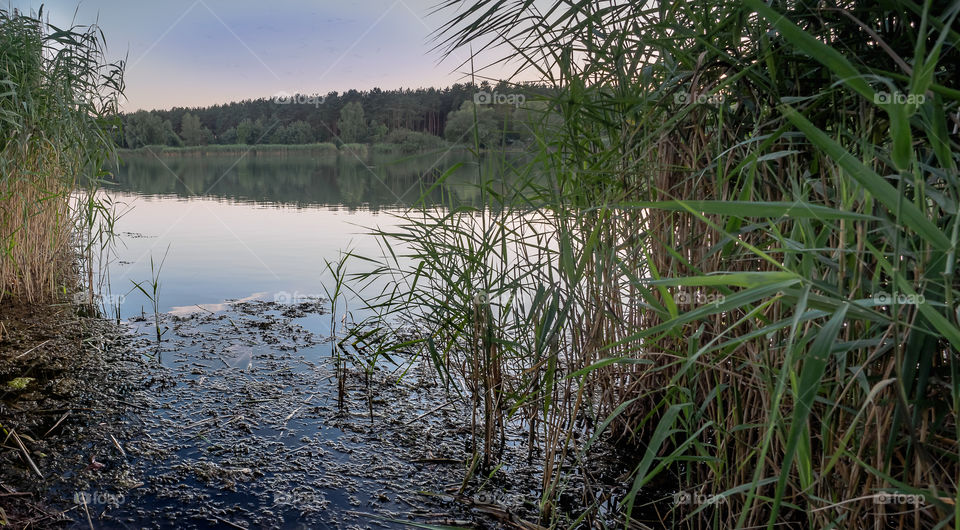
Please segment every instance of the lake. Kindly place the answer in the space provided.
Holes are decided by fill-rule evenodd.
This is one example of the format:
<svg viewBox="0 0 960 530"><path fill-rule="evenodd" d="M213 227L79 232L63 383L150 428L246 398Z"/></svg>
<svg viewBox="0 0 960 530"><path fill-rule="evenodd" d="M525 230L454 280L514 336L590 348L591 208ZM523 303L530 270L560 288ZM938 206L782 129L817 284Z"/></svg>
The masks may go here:
<svg viewBox="0 0 960 530"><path fill-rule="evenodd" d="M398 225L397 215L421 199L421 192L448 170L456 168L445 182L442 190L459 203L475 203L480 197L475 187L477 164L465 153L444 153L407 156L373 156L363 160L351 155L313 157L298 154L239 157L235 155L181 156L128 155L107 190L119 217L115 227L117 237L104 291L113 295L106 301L119 303L121 319L152 311L151 301L134 287L134 282L152 282L151 259L160 269L159 307L161 311L192 311L198 306L214 309L227 300L256 298L265 300L324 295L323 282L330 282L324 260L335 261L342 251L377 252L374 238L364 236L368 227L389 227ZM427 196L427 205L441 201L440 188Z"/></svg>
<svg viewBox="0 0 960 530"><path fill-rule="evenodd" d="M462 478L468 408L448 400L424 366L378 363L374 373L338 368L331 343L331 316L324 286L331 287L324 260L336 261L344 250L373 254L379 249L365 227L397 227L400 215L446 171L453 169L443 186L424 196L424 204L437 207L442 193L460 205L474 203L479 197L473 184L478 166L466 156L450 153L440 156L354 158L350 154L316 159L301 155L256 157L216 156L130 156L105 191L117 208L116 243L104 274L106 312L125 322L140 362L121 357L112 364L122 367L122 400L95 398L96 408L113 401L89 419L85 432L70 449L62 450L61 476L77 479L78 485L61 485L65 502L76 507L77 528L85 528L87 509L101 527L282 528L402 527L397 521L458 525L469 512L461 497L436 495ZM159 277L157 316L150 299L133 286L137 281L150 293L153 277Z"/></svg>

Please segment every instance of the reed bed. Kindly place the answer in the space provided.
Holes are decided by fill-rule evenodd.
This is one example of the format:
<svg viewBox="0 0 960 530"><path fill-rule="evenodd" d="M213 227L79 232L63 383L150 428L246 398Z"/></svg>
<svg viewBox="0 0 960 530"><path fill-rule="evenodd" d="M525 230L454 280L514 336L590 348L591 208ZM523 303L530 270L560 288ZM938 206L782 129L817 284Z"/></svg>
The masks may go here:
<svg viewBox="0 0 960 530"><path fill-rule="evenodd" d="M506 429L519 424L529 432L529 450L541 457L540 524L555 527L610 525L598 507L614 502L617 525L655 524L691 528L920 528L958 526L958 442L960 314L956 251L960 239L957 114L960 103L957 4L742 2L554 2L545 12L528 2L481 2L444 2L452 17L437 37L446 50L494 48L526 75L535 71L552 90L529 95L527 126L535 133L529 161L503 161L510 178L477 173L485 207L413 208L397 231L379 232L385 250L374 271L354 275L358 293L376 278L388 278L391 286L365 300L376 316L361 324L347 341L383 335L393 318L409 319L423 331L418 339L378 342L372 356L415 348L474 410L471 473L497 470ZM565 476L587 476L600 439L618 445L631 472L615 498L586 479L571 491ZM562 495L579 499L573 514L557 504Z"/></svg>
<svg viewBox="0 0 960 530"><path fill-rule="evenodd" d="M119 151L123 154L148 155L160 155L183 156L189 155L202 156L207 154L218 155L238 155L251 156L281 154L291 153L299 155L306 154L326 156L335 156L339 153L337 146L332 143L314 143L310 144L214 144L176 147L160 145L153 145L145 146L134 149L123 149Z"/></svg>
<svg viewBox="0 0 960 530"><path fill-rule="evenodd" d="M106 246L112 224L111 206L95 193L103 173L101 169L114 152L110 128L119 126L116 116L118 99L122 89L122 63L112 64L105 62L103 36L95 26L77 26L63 31L44 22L42 10L34 17L0 8L0 300L7 296L30 303L51 301L78 289L81 273L93 294L93 272L89 267L94 254Z"/></svg>
<svg viewBox="0 0 960 530"><path fill-rule="evenodd" d="M362 159L367 157L369 152L369 148L367 144L353 143L344 143L339 148L342 155L354 156Z"/></svg>

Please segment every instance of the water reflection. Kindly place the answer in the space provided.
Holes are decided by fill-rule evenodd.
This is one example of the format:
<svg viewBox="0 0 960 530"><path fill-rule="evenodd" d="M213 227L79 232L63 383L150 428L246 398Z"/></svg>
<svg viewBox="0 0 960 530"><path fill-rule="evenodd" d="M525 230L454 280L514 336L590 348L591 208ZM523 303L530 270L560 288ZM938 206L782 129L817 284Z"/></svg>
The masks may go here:
<svg viewBox="0 0 960 530"><path fill-rule="evenodd" d="M270 203L301 206L316 205L377 210L383 208L410 206L444 173L454 168L442 187L433 190L427 197L427 205L442 202L445 193L459 203L474 204L479 200L479 192L475 184L478 179L478 164L469 153L461 151L402 156L373 154L363 159L349 154L318 155L297 153L241 156L234 154L178 155L154 155L150 153L128 153L123 156L123 164L110 181L117 190L148 196L211 197L243 202Z"/></svg>
<svg viewBox="0 0 960 530"><path fill-rule="evenodd" d="M233 154L155 156L150 153L127 154L107 191L118 210L115 246L105 282L110 294L122 295L123 303L106 311L127 318L151 311L153 302L133 287L135 281L150 284L156 274L160 279L159 308L162 312L218 311L226 300L255 298L273 300L288 293L323 297L325 285L332 281L323 263L336 260L346 249L371 257L381 250L374 238L364 235L373 227L393 229L402 222L399 208L410 206L448 170L452 173L426 197L426 205L479 204L478 168L489 174L497 170L495 164L484 162L481 167L464 151L406 157L374 155L361 160L349 154L319 156L298 153L240 156ZM167 256L160 272L151 270L151 258L157 263Z"/></svg>

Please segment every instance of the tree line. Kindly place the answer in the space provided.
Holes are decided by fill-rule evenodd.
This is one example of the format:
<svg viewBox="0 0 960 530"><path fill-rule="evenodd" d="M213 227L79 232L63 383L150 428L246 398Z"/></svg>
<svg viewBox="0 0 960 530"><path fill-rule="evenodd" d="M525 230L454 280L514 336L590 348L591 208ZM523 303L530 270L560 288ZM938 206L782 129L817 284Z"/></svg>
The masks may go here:
<svg viewBox="0 0 960 530"><path fill-rule="evenodd" d="M181 146L250 144L367 143L393 143L418 148L442 142L441 137L452 143L473 143L472 124L477 121L480 144L488 147L494 143L511 143L524 137L523 128L515 124L523 109L516 103L519 92L516 87L503 83L492 84L485 82L478 84L456 84L442 89L432 88L385 90L377 88L367 91L330 92L325 95L279 94L272 97L193 108L175 107L168 110L139 111L122 115L122 132L118 131L116 142L120 147L137 148L149 145ZM501 95L498 101L492 95Z"/></svg>

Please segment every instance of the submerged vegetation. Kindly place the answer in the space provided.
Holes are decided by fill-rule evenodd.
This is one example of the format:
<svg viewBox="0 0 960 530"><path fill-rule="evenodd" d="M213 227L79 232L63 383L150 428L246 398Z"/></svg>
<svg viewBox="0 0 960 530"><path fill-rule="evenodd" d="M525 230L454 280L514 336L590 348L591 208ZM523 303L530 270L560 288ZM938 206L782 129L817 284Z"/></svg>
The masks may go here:
<svg viewBox="0 0 960 530"><path fill-rule="evenodd" d="M958 157L960 37L955 24L960 3L848 2L839 6L785 2L556 2L544 13L528 2L479 1L468 5L453 0L443 3L455 15L438 37L448 50L493 46L526 73L535 72L556 91L536 97L542 108L532 161L512 166L510 179L477 173L485 207L413 208L401 230L378 232L386 249L377 269L351 276L357 290L380 277L391 281L379 296L365 295L368 309L377 313L342 341L382 356L416 347L450 389L475 407L468 474L497 475L507 429L528 431L531 454L541 457L540 525L593 527L612 513L625 528L639 523L698 528L757 527L838 528L957 526L960 377L960 283L955 272L960 235ZM590 464L602 440L622 447L631 471L623 489L612 497L591 478ZM415 323L421 334L415 341L375 332L397 318ZM471 137L479 157L484 134L475 126ZM577 499L572 511L558 504L563 497Z"/></svg>
<svg viewBox="0 0 960 530"><path fill-rule="evenodd" d="M42 12L33 17L0 9L0 301L7 295L26 302L48 301L66 293L72 293L78 286L77 254L89 258L101 248L111 216L110 208L93 194L102 175L101 168L114 150L110 128L117 122L118 98L122 90L122 64L105 63L102 36L95 26L60 29L41 22ZM92 284L92 271L88 271L87 282Z"/></svg>

